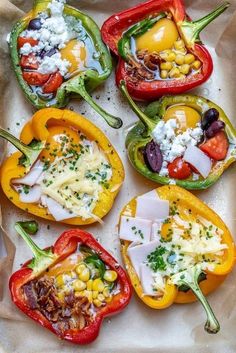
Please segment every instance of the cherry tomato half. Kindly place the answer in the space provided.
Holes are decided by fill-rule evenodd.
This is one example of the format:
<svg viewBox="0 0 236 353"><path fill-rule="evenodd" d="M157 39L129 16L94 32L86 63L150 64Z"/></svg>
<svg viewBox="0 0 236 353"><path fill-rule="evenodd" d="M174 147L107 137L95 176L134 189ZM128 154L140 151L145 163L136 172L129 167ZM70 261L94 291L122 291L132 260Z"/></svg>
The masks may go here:
<svg viewBox="0 0 236 353"><path fill-rule="evenodd" d="M42 91L45 93L52 93L56 91L61 85L63 83L63 79L62 75L58 72L52 74L48 80L44 85L42 88Z"/></svg>
<svg viewBox="0 0 236 353"><path fill-rule="evenodd" d="M34 46L38 44L38 40L31 38L22 37L18 37L18 47L19 49L24 46L24 44L28 43L32 46Z"/></svg>
<svg viewBox="0 0 236 353"><path fill-rule="evenodd" d="M39 67L39 63L35 54L32 53L28 55L22 55L21 58L20 62L20 66L25 69L35 69L35 70Z"/></svg>
<svg viewBox="0 0 236 353"><path fill-rule="evenodd" d="M180 156L173 161L174 162L169 163L167 167L169 172L169 176L172 178L181 179L187 179L192 173L191 169L188 163L184 161L183 160Z"/></svg>
<svg viewBox="0 0 236 353"><path fill-rule="evenodd" d="M226 134L224 131L220 131L213 137L207 140L206 142L199 146L201 150L207 154L210 157L215 160L222 160L226 157L229 145L228 139Z"/></svg>
<svg viewBox="0 0 236 353"><path fill-rule="evenodd" d="M43 74L33 71L24 71L22 75L25 81L30 85L42 86L49 78L51 76L48 74Z"/></svg>

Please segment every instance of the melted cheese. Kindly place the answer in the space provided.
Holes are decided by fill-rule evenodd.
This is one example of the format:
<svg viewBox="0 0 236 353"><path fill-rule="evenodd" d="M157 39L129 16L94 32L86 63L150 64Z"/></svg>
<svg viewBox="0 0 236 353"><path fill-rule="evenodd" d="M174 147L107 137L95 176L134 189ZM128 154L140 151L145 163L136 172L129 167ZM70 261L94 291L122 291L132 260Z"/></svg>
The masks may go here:
<svg viewBox="0 0 236 353"><path fill-rule="evenodd" d="M68 210L85 219L92 217L92 212L99 198L99 194L104 190L102 185L110 179L112 175L112 171L103 152L98 147L95 143L86 142L81 154L76 158L73 156L66 157L60 159L56 158L49 168L45 171L44 178L41 183L42 192L46 195L50 197Z"/></svg>

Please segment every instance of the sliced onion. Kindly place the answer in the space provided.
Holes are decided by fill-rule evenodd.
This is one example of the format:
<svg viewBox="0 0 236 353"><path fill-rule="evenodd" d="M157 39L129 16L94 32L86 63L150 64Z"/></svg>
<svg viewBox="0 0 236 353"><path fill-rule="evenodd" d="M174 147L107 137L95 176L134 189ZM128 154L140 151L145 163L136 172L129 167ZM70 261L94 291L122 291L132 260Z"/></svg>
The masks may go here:
<svg viewBox="0 0 236 353"><path fill-rule="evenodd" d="M186 150L184 155L183 158L186 162L190 163L193 167L197 169L200 174L206 179L210 172L212 167L212 163L210 158L196 146L189 145Z"/></svg>
<svg viewBox="0 0 236 353"><path fill-rule="evenodd" d="M30 186L33 186L37 181L40 176L43 172L44 165L39 159L30 170L24 177L15 179L12 181L14 185L15 184L22 184Z"/></svg>
<svg viewBox="0 0 236 353"><path fill-rule="evenodd" d="M44 201L46 202L48 210L53 217L54 217L56 221L59 221L72 218L78 216L77 214L73 213L72 213L57 202L51 198L47 197L47 198L42 201Z"/></svg>
<svg viewBox="0 0 236 353"><path fill-rule="evenodd" d="M29 188L28 193L25 193L21 187L22 192L20 193L19 194L19 198L21 202L28 203L38 203L40 200L42 193L41 187L38 185L34 185L33 187Z"/></svg>

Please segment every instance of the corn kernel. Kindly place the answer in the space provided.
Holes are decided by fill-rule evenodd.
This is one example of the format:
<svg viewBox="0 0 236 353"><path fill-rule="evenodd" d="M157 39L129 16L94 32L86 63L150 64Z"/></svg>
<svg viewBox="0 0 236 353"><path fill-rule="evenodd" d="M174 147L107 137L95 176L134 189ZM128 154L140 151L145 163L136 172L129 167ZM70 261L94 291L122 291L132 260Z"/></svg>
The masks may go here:
<svg viewBox="0 0 236 353"><path fill-rule="evenodd" d="M171 51L172 50L168 49L164 51L159 54L162 59L166 60L166 59L171 52Z"/></svg>
<svg viewBox="0 0 236 353"><path fill-rule="evenodd" d="M78 265L75 269L76 273L79 275L86 267L86 265L82 263Z"/></svg>
<svg viewBox="0 0 236 353"><path fill-rule="evenodd" d="M172 78L178 78L180 76L180 72L178 68L174 67L169 73L169 77Z"/></svg>
<svg viewBox="0 0 236 353"><path fill-rule="evenodd" d="M83 269L81 273L79 275L79 279L82 281L87 282L90 278L90 270L88 268L84 268L86 269Z"/></svg>
<svg viewBox="0 0 236 353"><path fill-rule="evenodd" d="M182 48L178 50L178 54L181 54L186 55L187 53L187 52L186 48Z"/></svg>
<svg viewBox="0 0 236 353"><path fill-rule="evenodd" d="M81 291L85 289L86 287L86 283L80 280L75 280L73 283L73 287L75 291Z"/></svg>
<svg viewBox="0 0 236 353"><path fill-rule="evenodd" d="M98 295L98 291L93 291L92 294L93 299L96 299Z"/></svg>
<svg viewBox="0 0 236 353"><path fill-rule="evenodd" d="M201 62L199 60L195 60L192 64L191 66L194 70L198 70L201 66Z"/></svg>
<svg viewBox="0 0 236 353"><path fill-rule="evenodd" d="M177 54L175 60L176 64L180 65L184 64L184 55L182 54Z"/></svg>
<svg viewBox="0 0 236 353"><path fill-rule="evenodd" d="M87 290L83 291L85 292L85 296L87 297L89 302L92 303L93 300L92 295L92 291Z"/></svg>
<svg viewBox="0 0 236 353"><path fill-rule="evenodd" d="M161 70L161 71L160 75L162 79L166 79L168 76L168 71L166 70Z"/></svg>
<svg viewBox="0 0 236 353"><path fill-rule="evenodd" d="M171 62L164 62L160 64L160 68L163 70L171 70L171 69L173 65Z"/></svg>
<svg viewBox="0 0 236 353"><path fill-rule="evenodd" d="M185 64L192 64L195 60L195 56L192 54L189 53L185 55L184 60Z"/></svg>
<svg viewBox="0 0 236 353"><path fill-rule="evenodd" d="M101 307L102 303L102 302L97 299L96 298L93 302L95 306L100 307Z"/></svg>
<svg viewBox="0 0 236 353"><path fill-rule="evenodd" d="M101 302L105 300L105 298L103 294L98 294L98 295L97 299L101 301Z"/></svg>
<svg viewBox="0 0 236 353"><path fill-rule="evenodd" d="M115 271L110 270L106 270L104 274L104 280L108 281L109 282L114 282L117 278L117 272Z"/></svg>
<svg viewBox="0 0 236 353"><path fill-rule="evenodd" d="M99 278L98 278L94 280L93 283L92 289L95 291L102 292L103 292L104 288L104 284L102 280Z"/></svg>
<svg viewBox="0 0 236 353"><path fill-rule="evenodd" d="M74 293L75 297L79 298L77 297L81 297L80 298L85 296L85 291L77 291L76 293L75 291L75 295Z"/></svg>
<svg viewBox="0 0 236 353"><path fill-rule="evenodd" d="M167 56L166 61L170 62L174 61L176 56L174 52L172 52Z"/></svg>
<svg viewBox="0 0 236 353"><path fill-rule="evenodd" d="M190 65L188 64L184 64L180 66L179 69L181 73L186 75L187 74L188 74L190 69Z"/></svg>
<svg viewBox="0 0 236 353"><path fill-rule="evenodd" d="M181 39L174 42L174 48L177 50L181 49L185 47L184 41Z"/></svg>
<svg viewBox="0 0 236 353"><path fill-rule="evenodd" d="M179 74L181 75L176 79L180 80L181 79L185 79L186 77L187 76L183 74Z"/></svg>
<svg viewBox="0 0 236 353"><path fill-rule="evenodd" d="M112 296L105 298L105 300L108 304L109 303L112 301Z"/></svg>
<svg viewBox="0 0 236 353"><path fill-rule="evenodd" d="M108 287L105 287L103 291L104 298L105 296L106 298L110 296L110 292Z"/></svg>
<svg viewBox="0 0 236 353"><path fill-rule="evenodd" d="M56 279L56 285L59 287L63 286L65 284L64 279L62 274L61 274L57 276Z"/></svg>
<svg viewBox="0 0 236 353"><path fill-rule="evenodd" d="M87 284L87 290L92 290L92 288L93 280L91 279L89 280L88 281L86 284Z"/></svg>

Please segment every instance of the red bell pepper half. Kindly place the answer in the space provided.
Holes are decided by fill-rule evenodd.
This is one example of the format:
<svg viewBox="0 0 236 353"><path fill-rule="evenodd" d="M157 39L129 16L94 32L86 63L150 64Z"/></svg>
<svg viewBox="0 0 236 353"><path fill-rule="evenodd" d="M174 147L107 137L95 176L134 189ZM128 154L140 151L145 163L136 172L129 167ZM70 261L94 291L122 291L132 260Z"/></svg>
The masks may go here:
<svg viewBox="0 0 236 353"><path fill-rule="evenodd" d="M134 7L113 15L104 22L101 31L103 40L116 55L119 56L119 60L116 75L116 82L118 86L123 79L126 82L127 88L133 99L140 100L154 100L163 95L182 93L195 87L205 82L210 76L213 69L213 65L211 55L201 43L199 38L199 34L209 23L223 12L230 4L225 3L201 19L196 21L191 21L188 15L186 14L184 5L182 0L150 0ZM127 46L131 46L128 40L131 36L140 35L146 31L166 13L172 14L172 19L176 25L180 36L184 41L188 52L192 53L202 64L201 69L192 74L188 75L182 79L159 79L147 80L141 79L137 82L132 82L127 66L129 55L127 55Z"/></svg>
<svg viewBox="0 0 236 353"><path fill-rule="evenodd" d="M91 234L79 229L70 230L63 232L54 245L50 248L42 251L32 240L28 233L23 228L21 222L17 222L15 227L18 232L30 247L34 255L34 259L23 265L21 269L12 274L9 282L9 286L13 302L17 305L18 308L31 318L55 334L61 339L64 339L77 344L87 344L95 340L99 333L100 327L102 322L105 317L123 310L129 302L131 297L131 286L128 278L125 272L117 262L94 238ZM100 259L112 270L118 274L117 280L119 284L119 292L113 295L111 301L97 311L91 323L81 329L69 329L60 334L53 324L38 310L32 310L29 306L24 294L23 286L29 282L35 279L53 265L63 260L76 251L79 244L82 244L91 249L94 253L98 254Z"/></svg>

